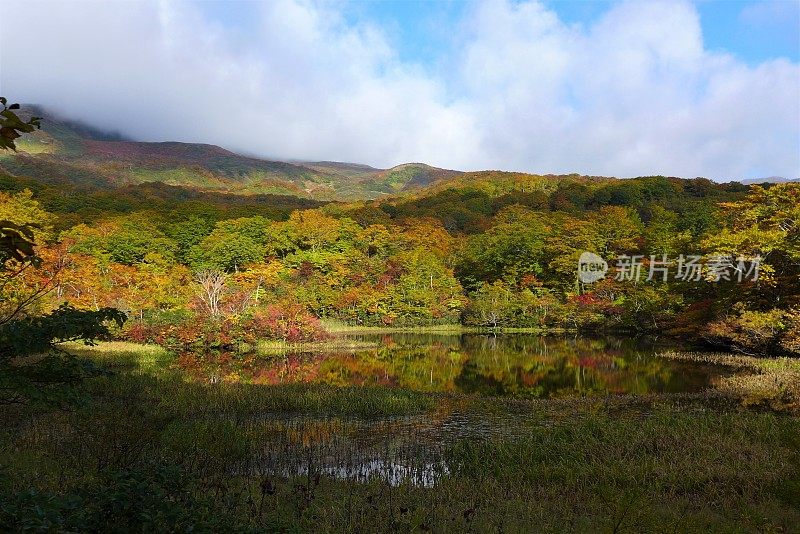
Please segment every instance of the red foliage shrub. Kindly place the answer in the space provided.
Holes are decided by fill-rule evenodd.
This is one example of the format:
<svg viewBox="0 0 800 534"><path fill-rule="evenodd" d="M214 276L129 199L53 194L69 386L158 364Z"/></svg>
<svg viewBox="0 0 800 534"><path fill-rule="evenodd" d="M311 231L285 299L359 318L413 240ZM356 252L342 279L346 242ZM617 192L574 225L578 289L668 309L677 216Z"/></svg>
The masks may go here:
<svg viewBox="0 0 800 534"><path fill-rule="evenodd" d="M295 304L287 304L285 305L270 305L264 310L257 311L241 325L246 339L280 339L291 342L311 341L324 339L327 335L318 320L306 312L302 306Z"/></svg>
<svg viewBox="0 0 800 534"><path fill-rule="evenodd" d="M271 305L248 314L226 316L217 318L206 315L196 314L147 323L140 321L129 324L123 332L123 339L141 343L155 343L174 350L234 349L243 343L253 344L262 339L273 339L291 342L305 342L325 339L327 334L317 319L306 312L302 306L295 304Z"/></svg>

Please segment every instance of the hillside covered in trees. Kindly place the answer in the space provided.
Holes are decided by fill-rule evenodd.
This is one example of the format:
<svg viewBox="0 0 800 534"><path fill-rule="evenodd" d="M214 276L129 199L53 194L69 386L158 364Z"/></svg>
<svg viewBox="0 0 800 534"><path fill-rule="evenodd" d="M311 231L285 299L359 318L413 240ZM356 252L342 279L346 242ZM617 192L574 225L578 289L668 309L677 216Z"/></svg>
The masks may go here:
<svg viewBox="0 0 800 534"><path fill-rule="evenodd" d="M34 313L53 309L63 302L88 310L111 307L124 311L130 318L118 336L141 341L171 338L192 342L206 336L228 339L260 337L311 338L319 334L316 319L333 319L353 325L394 326L461 324L490 328L527 328L541 330L655 332L749 352L798 352L800 340L800 185L749 186L653 176L626 180L577 176L543 176L493 171L419 176L417 166L400 168L397 192L412 183L414 189L382 199L339 202L311 199L307 187L301 196L252 193L194 181L169 186L160 174L164 169L192 168L244 184L259 164L215 148L196 145L131 143L67 122L57 122L38 136L20 143L20 153L0 159L0 218L33 228L43 262L2 286L4 308L41 291ZM735 270L720 278L705 267L695 279L645 279L653 261L666 259L674 272L680 258L698 255L703 263L726 258L732 268L743 259L761 261L758 279L742 280ZM643 280L618 279L613 269L604 280L589 285L578 280L578 260L584 251L606 258L640 257ZM280 164L307 173L336 173L358 183L358 176L387 176L367 167L326 162L305 166ZM131 180L131 173L142 173L142 180Z"/></svg>
<svg viewBox="0 0 800 534"><path fill-rule="evenodd" d="M7 0L0 7L0 462L0 533L521 533L800 532L800 2L781 0L692 1L396 0L105 1Z"/></svg>

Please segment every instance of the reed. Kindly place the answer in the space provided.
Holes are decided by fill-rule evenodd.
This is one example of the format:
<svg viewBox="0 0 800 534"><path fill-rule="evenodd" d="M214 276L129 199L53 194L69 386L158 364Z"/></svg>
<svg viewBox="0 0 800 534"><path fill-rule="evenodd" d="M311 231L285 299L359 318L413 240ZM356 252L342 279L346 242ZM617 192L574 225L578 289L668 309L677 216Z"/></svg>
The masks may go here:
<svg viewBox="0 0 800 534"><path fill-rule="evenodd" d="M698 362L724 366L736 371L732 375L720 377L715 385L718 391L738 399L743 405L767 407L774 410L800 414L800 362L797 358L781 357L764 358L738 354L669 351L659 355L662 357L677 360Z"/></svg>

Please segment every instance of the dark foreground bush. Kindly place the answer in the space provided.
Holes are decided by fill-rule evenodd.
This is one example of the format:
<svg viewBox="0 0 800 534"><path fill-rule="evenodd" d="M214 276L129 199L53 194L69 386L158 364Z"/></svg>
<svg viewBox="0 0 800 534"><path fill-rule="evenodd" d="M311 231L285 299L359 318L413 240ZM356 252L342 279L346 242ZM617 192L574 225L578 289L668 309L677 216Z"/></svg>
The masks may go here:
<svg viewBox="0 0 800 534"><path fill-rule="evenodd" d="M235 523L222 511L214 508L209 499L196 496L196 490L176 467L148 466L137 469L103 471L96 482L76 492L60 495L30 489L4 497L0 506L0 530L7 532L25 531L48 532L209 532L235 528Z"/></svg>

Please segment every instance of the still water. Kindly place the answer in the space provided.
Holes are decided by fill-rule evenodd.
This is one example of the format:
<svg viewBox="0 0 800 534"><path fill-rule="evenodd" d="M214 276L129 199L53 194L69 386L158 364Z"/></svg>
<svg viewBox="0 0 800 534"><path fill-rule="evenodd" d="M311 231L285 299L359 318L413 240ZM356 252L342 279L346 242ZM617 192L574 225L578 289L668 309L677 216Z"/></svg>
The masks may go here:
<svg viewBox="0 0 800 534"><path fill-rule="evenodd" d="M608 395L695 392L707 388L721 372L712 366L678 362L658 357L659 352L684 348L652 339L628 338L545 337L529 335L443 335L394 333L385 335L357 335L348 339L371 348L320 353L187 355L182 359L199 379L211 381L242 381L256 384L319 383L337 386L364 386L408 389L417 391L512 397L500 410L461 409L459 403L443 399L434 411L413 415L371 418L265 413L237 423L264 437L256 454L236 467L235 472L268 477L305 476L310 482L317 475L360 481L378 479L393 485L405 483L431 487L451 472L447 450L460 440L522 440L532 429L569 423L569 414L522 411L513 410L514 398L588 397L590 402ZM613 417L636 417L646 415L627 412Z"/></svg>
<svg viewBox="0 0 800 534"><path fill-rule="evenodd" d="M299 382L345 386L358 385L408 389L425 392L442 392L537 398L596 395L695 392L706 388L719 373L715 367L658 358L660 352L682 348L652 339L628 338L545 337L521 334L492 335L486 334L439 335L393 333L384 335L366 335L348 336L351 340L373 344L372 348L321 353L301 352L276 355L226 355L205 359L195 370L200 378L268 384Z"/></svg>

